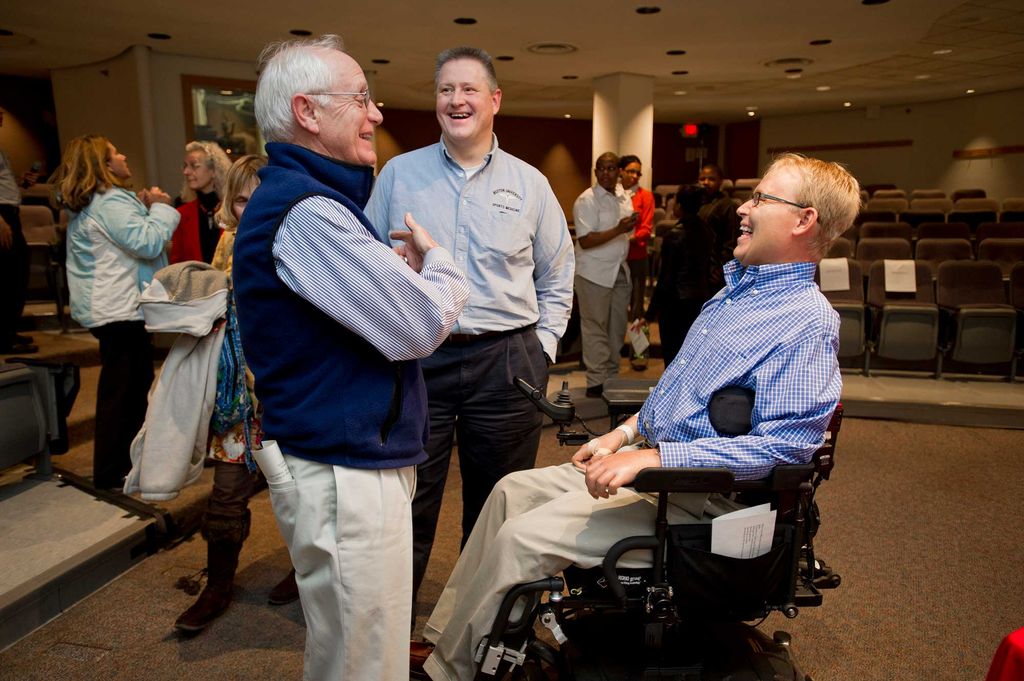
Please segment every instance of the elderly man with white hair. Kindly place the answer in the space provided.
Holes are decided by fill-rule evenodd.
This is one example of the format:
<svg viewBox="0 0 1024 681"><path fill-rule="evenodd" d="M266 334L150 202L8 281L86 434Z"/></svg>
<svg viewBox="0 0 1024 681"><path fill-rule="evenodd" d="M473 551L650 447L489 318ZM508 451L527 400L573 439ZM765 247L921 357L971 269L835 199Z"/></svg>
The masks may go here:
<svg viewBox="0 0 1024 681"><path fill-rule="evenodd" d="M373 183L374 131L383 118L369 94L365 74L333 35L315 39L272 44L261 55L255 106L269 160L237 231L233 275L243 348L264 413L265 438L256 456L268 477L275 514L294 565L307 628L304 678L312 680L407 680L407 636L411 599L411 503L417 464L423 461L427 430L426 395L418 359L432 353L448 334L468 297L468 286L451 258L410 215L394 250L378 236L363 211Z"/></svg>

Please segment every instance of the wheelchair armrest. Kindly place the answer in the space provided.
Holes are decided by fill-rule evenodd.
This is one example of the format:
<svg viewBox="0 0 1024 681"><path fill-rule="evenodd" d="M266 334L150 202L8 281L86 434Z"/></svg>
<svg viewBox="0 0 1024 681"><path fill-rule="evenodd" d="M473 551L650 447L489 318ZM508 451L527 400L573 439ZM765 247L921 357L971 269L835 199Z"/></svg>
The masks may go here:
<svg viewBox="0 0 1024 681"><path fill-rule="evenodd" d="M648 493L669 492L706 492L729 493L734 487L734 474L726 468L694 468L656 467L644 469L639 472L632 485L636 491Z"/></svg>

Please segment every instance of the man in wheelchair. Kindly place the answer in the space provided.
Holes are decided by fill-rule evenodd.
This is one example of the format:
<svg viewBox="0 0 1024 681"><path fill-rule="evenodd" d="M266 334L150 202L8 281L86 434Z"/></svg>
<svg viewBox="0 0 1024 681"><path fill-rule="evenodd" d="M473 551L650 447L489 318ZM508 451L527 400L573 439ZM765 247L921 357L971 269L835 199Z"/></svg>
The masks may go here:
<svg viewBox="0 0 1024 681"><path fill-rule="evenodd" d="M732 262L725 266L726 287L707 303L691 329L682 348L640 410L615 429L582 446L565 465L508 474L492 491L424 631L425 638L436 646L422 668L433 681L468 681L478 672L477 651L490 632L506 593L515 586L556 575L572 565L588 568L600 566L610 548L624 537L650 534L658 509L650 496L629 487L641 470L658 467L727 468L737 481L759 480L781 464L806 464L822 443L842 388L837 359L839 318L814 282L815 268L831 241L851 225L860 205L859 184L842 166L788 153L772 162L751 198L738 209L742 227ZM701 524L743 506L724 494L686 492L670 494L666 518L672 525ZM709 407L713 395L729 385L754 391L749 433L726 438L712 423ZM624 569L651 565L651 551L626 552L617 563Z"/></svg>

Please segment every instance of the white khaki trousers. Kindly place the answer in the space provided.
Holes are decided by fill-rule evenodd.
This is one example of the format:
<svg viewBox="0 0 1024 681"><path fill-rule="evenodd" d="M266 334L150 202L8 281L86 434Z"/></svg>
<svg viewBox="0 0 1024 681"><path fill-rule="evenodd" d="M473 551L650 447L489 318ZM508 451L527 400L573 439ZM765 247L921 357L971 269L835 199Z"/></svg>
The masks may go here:
<svg viewBox="0 0 1024 681"><path fill-rule="evenodd" d="M408 627L411 616L411 504L415 483L415 468L387 469L357 469L324 464L284 454L292 480L269 482L274 513L296 570L296 580L307 627L303 680L308 681L407 681L409 677Z"/></svg>

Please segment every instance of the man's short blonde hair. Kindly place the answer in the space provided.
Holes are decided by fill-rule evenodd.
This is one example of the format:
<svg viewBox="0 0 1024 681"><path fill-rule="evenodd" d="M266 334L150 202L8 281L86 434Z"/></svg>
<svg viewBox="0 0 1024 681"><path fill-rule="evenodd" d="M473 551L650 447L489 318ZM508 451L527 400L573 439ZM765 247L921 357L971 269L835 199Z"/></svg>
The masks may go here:
<svg viewBox="0 0 1024 681"><path fill-rule="evenodd" d="M861 205L860 186L857 180L842 164L811 158L800 154L787 152L775 157L765 174L782 167L795 169L802 179L794 200L799 203L814 207L818 214L818 230L814 245L820 256L826 252L830 244L853 224Z"/></svg>

